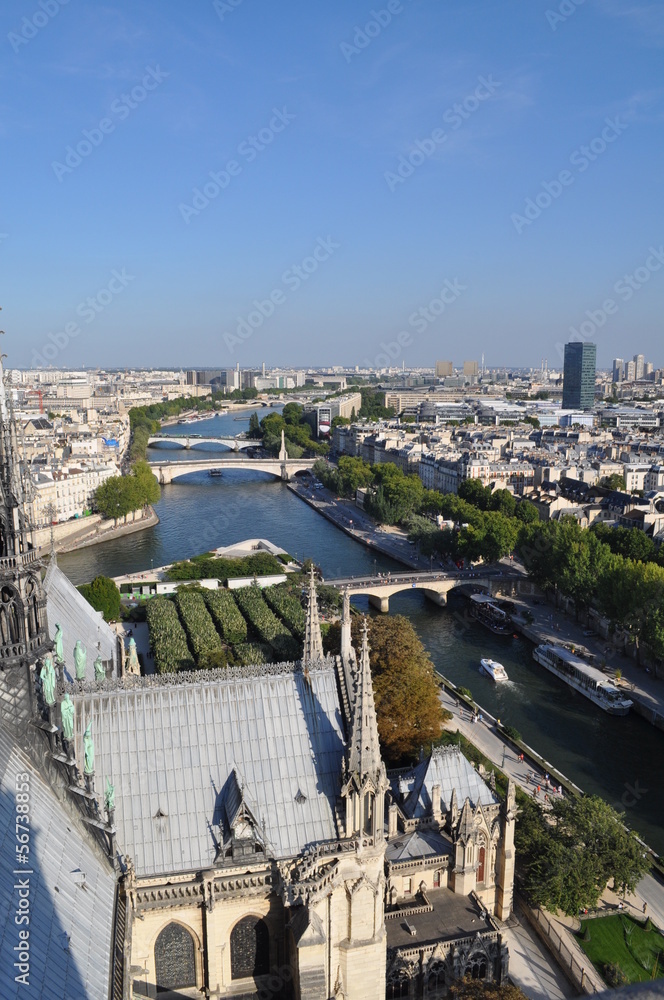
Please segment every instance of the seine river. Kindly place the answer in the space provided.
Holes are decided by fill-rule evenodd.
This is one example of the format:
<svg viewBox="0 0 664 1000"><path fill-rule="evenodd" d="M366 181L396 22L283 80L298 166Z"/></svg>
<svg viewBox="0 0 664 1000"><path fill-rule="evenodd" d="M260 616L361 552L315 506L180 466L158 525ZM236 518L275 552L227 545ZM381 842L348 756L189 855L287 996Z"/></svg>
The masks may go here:
<svg viewBox="0 0 664 1000"><path fill-rule="evenodd" d="M448 608L437 608L416 591L391 598L391 612L407 616L425 644L437 669L452 681L470 688L476 700L505 723L515 726L528 743L584 790L601 795L626 813L627 820L657 852L664 853L664 794L661 765L664 760L664 734L633 714L625 718L612 718L566 687L532 659L532 645L528 640L498 637L476 623L464 623L464 598L451 598ZM300 558L312 557L327 577L367 574L374 571L400 568L393 561L365 549L303 503L280 482L263 474L233 470L218 478L196 473L164 488L156 508L161 524L135 535L58 557L59 565L77 585L101 574L112 576L144 570L248 538L265 537ZM193 425L172 427L168 434L234 435L248 428L248 410L245 419L219 416ZM511 680L499 687L478 674L480 657L489 655L503 663ZM191 458L192 451L169 449L168 458ZM158 446L148 457L155 459L167 446Z"/></svg>

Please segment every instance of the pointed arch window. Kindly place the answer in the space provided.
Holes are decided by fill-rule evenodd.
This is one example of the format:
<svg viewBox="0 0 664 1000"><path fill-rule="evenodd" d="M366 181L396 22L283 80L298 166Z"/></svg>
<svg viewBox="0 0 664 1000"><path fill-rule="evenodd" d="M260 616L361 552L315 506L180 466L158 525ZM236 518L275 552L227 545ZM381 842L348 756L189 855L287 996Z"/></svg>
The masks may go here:
<svg viewBox="0 0 664 1000"><path fill-rule="evenodd" d="M195 952L195 944L193 936L183 925L172 922L163 929L157 938L155 945L155 958L156 984L158 990L166 990L197 987Z"/></svg>
<svg viewBox="0 0 664 1000"><path fill-rule="evenodd" d="M241 979L268 975L270 970L269 949L269 933L267 925L263 919L253 916L248 916L238 922L232 930L230 939L231 955L231 979Z"/></svg>
<svg viewBox="0 0 664 1000"><path fill-rule="evenodd" d="M479 861L477 873L477 882L482 884L485 880L485 875L486 849L483 844L479 849Z"/></svg>
<svg viewBox="0 0 664 1000"><path fill-rule="evenodd" d="M4 645L11 645L20 642L21 635L19 621L19 611L16 591L11 587L5 585L0 592L0 642Z"/></svg>

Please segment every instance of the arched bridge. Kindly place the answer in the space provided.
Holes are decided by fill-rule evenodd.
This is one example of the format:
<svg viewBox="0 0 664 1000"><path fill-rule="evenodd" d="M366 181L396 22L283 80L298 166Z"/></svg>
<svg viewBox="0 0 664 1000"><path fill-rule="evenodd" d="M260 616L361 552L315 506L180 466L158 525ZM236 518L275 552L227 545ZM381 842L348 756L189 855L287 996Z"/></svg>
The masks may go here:
<svg viewBox="0 0 664 1000"><path fill-rule="evenodd" d="M207 437L196 435L179 436L155 435L148 439L148 448L160 444L167 443L172 446L186 450L190 450L201 444L211 444L220 446L224 449L240 450L259 446L260 442L240 436L234 437Z"/></svg>
<svg viewBox="0 0 664 1000"><path fill-rule="evenodd" d="M355 577L325 580L326 584L348 591L351 596L360 594L368 596L370 604L382 612L389 613L389 598L397 593L413 589L422 590L429 599L440 606L447 605L447 595L452 589L462 586L469 586L480 589L492 596L500 593L504 595L516 593L519 583L528 579L521 572L496 567L486 567L485 569L433 572L417 572L389 574L376 577L354 578Z"/></svg>
<svg viewBox="0 0 664 1000"><path fill-rule="evenodd" d="M208 459L178 461L150 462L150 468L161 485L169 484L180 477L193 473L203 471L239 469L243 470L264 472L288 482L297 473L312 468L316 459L287 459L282 458L250 459L241 455L231 454Z"/></svg>

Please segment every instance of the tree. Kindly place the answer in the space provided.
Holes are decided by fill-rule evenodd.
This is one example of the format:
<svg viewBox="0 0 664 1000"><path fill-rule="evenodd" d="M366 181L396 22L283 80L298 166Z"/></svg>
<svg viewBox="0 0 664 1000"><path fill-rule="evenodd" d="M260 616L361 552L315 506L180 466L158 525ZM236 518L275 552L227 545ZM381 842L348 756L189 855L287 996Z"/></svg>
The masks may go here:
<svg viewBox="0 0 664 1000"><path fill-rule="evenodd" d="M261 432L259 420L257 412L254 411L251 415L249 421L248 437L252 439L259 439L261 436Z"/></svg>
<svg viewBox="0 0 664 1000"><path fill-rule="evenodd" d="M460 484L458 490L458 496L462 499L484 511L489 509L490 505L491 491L490 487L485 487L479 479L465 479Z"/></svg>
<svg viewBox="0 0 664 1000"><path fill-rule="evenodd" d="M370 658L382 754L390 766L406 763L417 757L422 747L429 747L440 736L444 721L451 716L442 708L433 666L419 638L409 621L400 615L369 619ZM335 622L331 627L325 640L326 649L338 654L340 650L340 624ZM352 630L354 648L359 651L361 643L361 618L354 615Z"/></svg>
<svg viewBox="0 0 664 1000"><path fill-rule="evenodd" d="M624 476L617 473L614 473L601 479L599 485L611 490L626 491L626 482Z"/></svg>
<svg viewBox="0 0 664 1000"><path fill-rule="evenodd" d="M595 908L609 881L613 881L615 891L623 893L632 892L650 866L636 835L625 828L622 815L597 796L584 796L554 801L547 820L539 812L530 807L517 823L517 852L521 859L525 888L535 904L573 916L584 908Z"/></svg>
<svg viewBox="0 0 664 1000"><path fill-rule="evenodd" d="M119 621L121 613L121 599L120 592L113 580L104 576L98 576L90 584L82 585L78 589L82 595L95 610L102 613L106 622Z"/></svg>
<svg viewBox="0 0 664 1000"><path fill-rule="evenodd" d="M498 489L491 495L489 503L489 509L500 513L508 517L514 517L517 504L514 496L509 490L503 489Z"/></svg>
<svg viewBox="0 0 664 1000"><path fill-rule="evenodd" d="M536 505L526 498L523 498L516 507L515 514L516 518L523 523L533 523L539 520L539 513Z"/></svg>

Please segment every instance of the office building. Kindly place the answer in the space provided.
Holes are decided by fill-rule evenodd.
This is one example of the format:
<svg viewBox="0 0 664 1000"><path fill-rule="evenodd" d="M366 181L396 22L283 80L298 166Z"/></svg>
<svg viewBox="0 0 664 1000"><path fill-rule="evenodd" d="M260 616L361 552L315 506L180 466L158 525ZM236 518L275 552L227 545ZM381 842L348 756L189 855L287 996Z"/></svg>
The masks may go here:
<svg viewBox="0 0 664 1000"><path fill-rule="evenodd" d="M453 363L450 361L436 361L435 368L435 374L436 378L445 378L453 375Z"/></svg>
<svg viewBox="0 0 664 1000"><path fill-rule="evenodd" d="M614 383L619 383L623 381L624 371L624 360L619 358L613 360L613 374L612 378Z"/></svg>
<svg viewBox="0 0 664 1000"><path fill-rule="evenodd" d="M476 377L478 374L478 361L464 361L463 366L463 372L464 376L471 377Z"/></svg>
<svg viewBox="0 0 664 1000"><path fill-rule="evenodd" d="M645 359L643 354L634 355L633 360L635 368L635 379L639 380L643 378L644 374Z"/></svg>
<svg viewBox="0 0 664 1000"><path fill-rule="evenodd" d="M565 345L564 360L563 401L563 409L592 409L594 405L596 366L596 344L587 342L570 342Z"/></svg>

